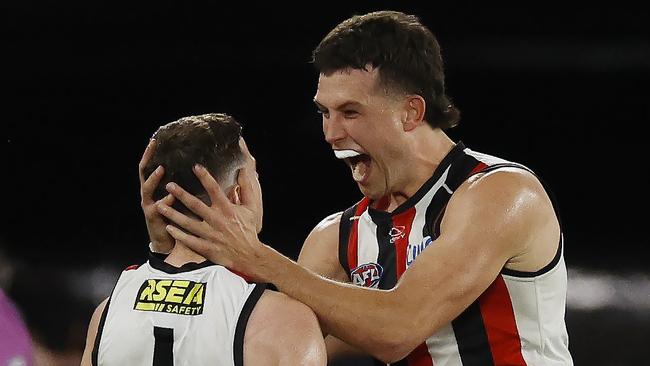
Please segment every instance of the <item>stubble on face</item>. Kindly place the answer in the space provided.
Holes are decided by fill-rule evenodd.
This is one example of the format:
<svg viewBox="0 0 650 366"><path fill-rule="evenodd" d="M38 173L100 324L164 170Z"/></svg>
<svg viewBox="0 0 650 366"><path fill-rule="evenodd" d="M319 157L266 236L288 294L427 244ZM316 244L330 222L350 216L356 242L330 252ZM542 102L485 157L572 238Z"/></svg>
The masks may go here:
<svg viewBox="0 0 650 366"><path fill-rule="evenodd" d="M358 103L363 106L363 111L357 120L344 121L346 134L346 138L332 145L333 149L351 149L361 151L370 156L368 179L357 183L362 193L367 197L374 200L379 199L391 193L391 186L401 170L399 164L403 163L402 152L405 146L401 145L402 124L398 106L401 99L395 92L380 84L378 70L370 68L367 70L341 70L329 75L320 75L318 90L315 98L316 104L326 107L330 114L330 118L338 117L332 113L338 113L336 107L351 101Z"/></svg>

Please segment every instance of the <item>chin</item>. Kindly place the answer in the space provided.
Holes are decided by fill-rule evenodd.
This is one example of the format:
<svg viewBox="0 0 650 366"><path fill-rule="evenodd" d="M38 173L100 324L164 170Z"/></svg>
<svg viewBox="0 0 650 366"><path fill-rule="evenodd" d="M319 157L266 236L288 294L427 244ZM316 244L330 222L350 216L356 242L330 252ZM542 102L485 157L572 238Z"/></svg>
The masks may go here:
<svg viewBox="0 0 650 366"><path fill-rule="evenodd" d="M387 194L384 191L379 189L368 186L359 185L360 190L363 195L369 199L374 201L382 198Z"/></svg>

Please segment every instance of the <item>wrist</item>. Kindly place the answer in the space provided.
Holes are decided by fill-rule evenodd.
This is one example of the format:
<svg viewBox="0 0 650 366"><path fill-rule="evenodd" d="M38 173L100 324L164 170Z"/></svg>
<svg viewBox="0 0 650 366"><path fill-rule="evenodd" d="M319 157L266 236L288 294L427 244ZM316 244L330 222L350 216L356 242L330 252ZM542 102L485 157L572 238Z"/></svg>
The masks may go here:
<svg viewBox="0 0 650 366"><path fill-rule="evenodd" d="M261 242L261 249L259 253L259 261L257 265L257 271L263 282L271 283L279 288L284 286L284 281L291 278L290 273L293 266L297 266L296 263L273 248Z"/></svg>

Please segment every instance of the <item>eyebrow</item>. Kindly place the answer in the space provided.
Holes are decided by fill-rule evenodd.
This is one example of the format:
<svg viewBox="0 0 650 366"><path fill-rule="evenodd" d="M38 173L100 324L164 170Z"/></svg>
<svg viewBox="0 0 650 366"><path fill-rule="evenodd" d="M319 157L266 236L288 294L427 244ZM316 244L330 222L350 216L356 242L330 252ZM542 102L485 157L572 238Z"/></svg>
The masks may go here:
<svg viewBox="0 0 650 366"><path fill-rule="evenodd" d="M346 101L340 104L333 109L338 110L343 110L350 107L357 107L357 108L362 106L359 102L353 101L349 100L351 101ZM329 109L323 105L316 100L314 98L314 102L319 109L323 111L327 111Z"/></svg>

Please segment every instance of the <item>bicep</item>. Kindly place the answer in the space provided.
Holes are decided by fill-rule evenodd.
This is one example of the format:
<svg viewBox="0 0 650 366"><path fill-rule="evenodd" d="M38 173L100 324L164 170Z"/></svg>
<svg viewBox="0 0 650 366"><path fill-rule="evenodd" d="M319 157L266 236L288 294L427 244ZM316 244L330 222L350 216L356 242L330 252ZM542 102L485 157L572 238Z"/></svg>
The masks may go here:
<svg viewBox="0 0 650 366"><path fill-rule="evenodd" d="M514 184L506 179L492 179L476 185L469 184L460 188L449 201L441 227L440 236L424 251L419 255L408 270L404 273L395 289L395 293L408 299L410 304L433 304L433 311L416 308L412 309L416 314L413 326L422 330L424 338L429 335L425 333L438 329L455 318L484 292L496 278L508 260L521 250L520 243L525 242L530 228L527 223L529 213L522 203L522 191Z"/></svg>
<svg viewBox="0 0 650 366"><path fill-rule="evenodd" d="M244 342L244 364L287 364L326 365L326 358L325 343L315 314L305 305L281 293L266 291L259 300L252 313L246 328Z"/></svg>
<svg viewBox="0 0 650 366"><path fill-rule="evenodd" d="M100 320L105 308L108 301L108 297L98 305L93 314L89 323L85 348L82 357L81 366L91 366L92 362L91 358L98 330Z"/></svg>

